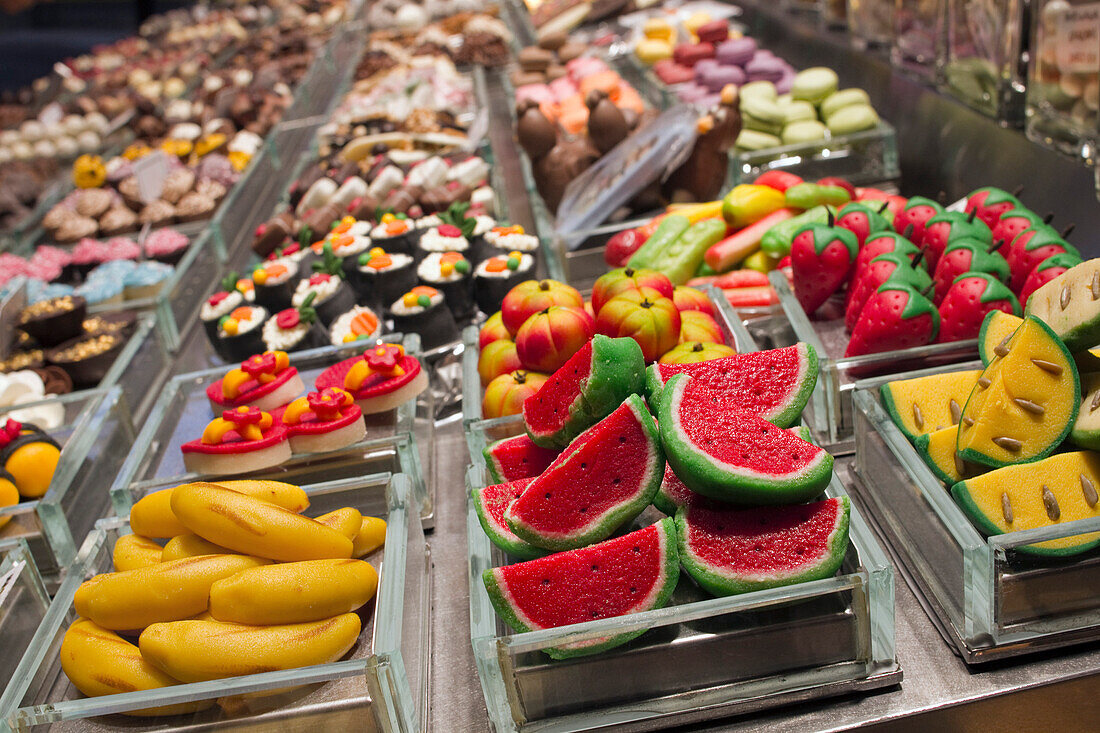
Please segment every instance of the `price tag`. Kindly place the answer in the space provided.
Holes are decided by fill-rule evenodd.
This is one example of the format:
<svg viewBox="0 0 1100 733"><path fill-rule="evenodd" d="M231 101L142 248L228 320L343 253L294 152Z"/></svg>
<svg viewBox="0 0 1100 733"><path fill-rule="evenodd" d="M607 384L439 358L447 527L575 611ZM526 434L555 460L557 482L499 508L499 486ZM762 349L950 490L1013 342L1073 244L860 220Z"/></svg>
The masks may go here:
<svg viewBox="0 0 1100 733"><path fill-rule="evenodd" d="M161 196L169 170L169 164L167 156L163 151L156 151L134 161L133 166L134 175L137 181L139 198L146 203L156 200Z"/></svg>
<svg viewBox="0 0 1100 733"><path fill-rule="evenodd" d="M43 125L50 126L58 123L64 118L64 110L58 103L54 102L47 105L43 108L39 115L39 119Z"/></svg>
<svg viewBox="0 0 1100 733"><path fill-rule="evenodd" d="M1055 48L1058 70L1062 73L1100 73L1100 3L1090 3L1065 8L1059 15L1055 28Z"/></svg>

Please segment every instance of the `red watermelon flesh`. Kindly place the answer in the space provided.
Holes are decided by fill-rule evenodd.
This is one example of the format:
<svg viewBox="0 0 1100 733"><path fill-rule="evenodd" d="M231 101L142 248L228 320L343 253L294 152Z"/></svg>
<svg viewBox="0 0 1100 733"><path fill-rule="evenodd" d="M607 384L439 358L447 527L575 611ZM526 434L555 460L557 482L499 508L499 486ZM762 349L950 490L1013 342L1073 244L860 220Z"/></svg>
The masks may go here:
<svg viewBox="0 0 1100 733"><path fill-rule="evenodd" d="M474 489L472 497L479 520L487 535L493 543L510 554L523 559L530 559L542 556L545 552L525 542L514 534L503 520L507 509L523 492L531 482L533 478L525 478L520 480L492 485L479 489Z"/></svg>
<svg viewBox="0 0 1100 733"><path fill-rule="evenodd" d="M615 411L583 434L560 455L549 468L536 478L505 514L506 523L522 539L536 546L555 551L577 548L606 538L620 526L636 517L651 501L661 482L665 463L656 425L639 396L633 394Z"/></svg>
<svg viewBox="0 0 1100 733"><path fill-rule="evenodd" d="M754 415L732 408L724 396L711 390L704 383L694 388L692 376L680 374L672 377L662 394L659 418L661 438L668 461L676 474L693 491L721 501L750 505L799 503L815 498L831 480L833 459L829 454L811 443Z"/></svg>
<svg viewBox="0 0 1100 733"><path fill-rule="evenodd" d="M530 431L538 434L555 432L567 416L577 410L583 409L582 384L589 375L592 355L592 341L590 340L560 368L554 372L540 390L525 401L523 407L524 421Z"/></svg>
<svg viewBox="0 0 1100 733"><path fill-rule="evenodd" d="M839 569L847 549L850 506L847 496L802 505L743 509L716 509L690 505L677 516L677 530L681 560L686 570L700 585L713 594L722 596L793 584L831 576Z"/></svg>
<svg viewBox="0 0 1100 733"><path fill-rule="evenodd" d="M494 480L500 483L508 482L536 476L546 469L559 454L557 449L539 447L525 434L498 441L483 449L488 469Z"/></svg>
<svg viewBox="0 0 1100 733"><path fill-rule="evenodd" d="M587 547L517 564L483 571L483 579L494 608L510 626L520 632L559 627L664 607L676 584L680 572L672 519L665 520L622 536ZM596 653L627 642L645 632L640 630L544 650L552 657L559 658Z"/></svg>
<svg viewBox="0 0 1100 733"><path fill-rule="evenodd" d="M670 378L677 374L689 374L696 386L720 395L723 403L742 412L757 415L781 427L786 427L797 421L816 383L817 373L817 357L814 348L804 342L789 347L734 355L702 362L679 364L658 364L651 366L647 373L647 397L655 409L660 400L659 393Z"/></svg>

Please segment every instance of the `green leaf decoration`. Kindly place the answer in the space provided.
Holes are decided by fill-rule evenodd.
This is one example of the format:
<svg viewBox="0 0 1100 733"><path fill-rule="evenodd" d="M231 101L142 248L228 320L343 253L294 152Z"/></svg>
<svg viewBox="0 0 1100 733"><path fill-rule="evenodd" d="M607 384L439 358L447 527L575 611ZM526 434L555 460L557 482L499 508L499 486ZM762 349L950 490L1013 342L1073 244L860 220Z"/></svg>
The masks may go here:
<svg viewBox="0 0 1100 733"><path fill-rule="evenodd" d="M317 320L317 315L316 311L312 306L317 294L315 291L310 291L303 301L301 305L297 308L301 322L309 324L314 324Z"/></svg>
<svg viewBox="0 0 1100 733"><path fill-rule="evenodd" d="M330 242L326 242L323 247L322 252L322 260L312 262L312 269L317 272L331 275L343 279L345 275L342 266L342 259L335 255Z"/></svg>
<svg viewBox="0 0 1100 733"><path fill-rule="evenodd" d="M235 271L229 271L223 278L220 283L221 290L230 293L237 289L237 282L239 278L239 274Z"/></svg>
<svg viewBox="0 0 1100 733"><path fill-rule="evenodd" d="M311 227L307 225L303 225L299 231L298 243L303 250L312 243L313 237L313 232Z"/></svg>

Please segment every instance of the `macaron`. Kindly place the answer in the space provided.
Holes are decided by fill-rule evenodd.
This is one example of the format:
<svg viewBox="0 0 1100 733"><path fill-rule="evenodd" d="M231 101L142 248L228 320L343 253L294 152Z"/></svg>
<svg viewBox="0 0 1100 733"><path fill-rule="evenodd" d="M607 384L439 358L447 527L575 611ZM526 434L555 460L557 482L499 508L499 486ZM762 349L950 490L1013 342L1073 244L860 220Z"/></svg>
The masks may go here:
<svg viewBox="0 0 1100 733"><path fill-rule="evenodd" d="M653 72L662 82L668 85L677 84L691 81L696 78L697 72L690 67L679 64L670 58L666 58L659 61L653 65Z"/></svg>
<svg viewBox="0 0 1100 733"><path fill-rule="evenodd" d="M744 112L742 107L742 128L753 130L776 136L781 134L783 127L783 123L770 122L756 117Z"/></svg>
<svg viewBox="0 0 1100 733"><path fill-rule="evenodd" d="M857 88L848 88L850 89L841 90L831 95L821 103L821 113L823 118L827 119L835 112L846 106L857 104L872 105L868 95L864 90Z"/></svg>
<svg viewBox="0 0 1100 733"><path fill-rule="evenodd" d="M693 66L701 60L715 57L715 49L713 45L709 43L698 43L696 44L681 44L675 47L673 54L673 58L676 62L686 66Z"/></svg>
<svg viewBox="0 0 1100 733"><path fill-rule="evenodd" d="M715 44L726 40L729 35L729 27L728 20L724 19L719 19L708 22L698 27L695 32L700 41Z"/></svg>
<svg viewBox="0 0 1100 733"><path fill-rule="evenodd" d="M753 58L757 48L755 40L749 36L724 41L716 46L716 56L721 63L743 66Z"/></svg>
<svg viewBox="0 0 1100 733"><path fill-rule="evenodd" d="M746 97L760 96L773 101L777 99L778 95L774 83L764 81L748 82L739 88L739 95L743 101Z"/></svg>
<svg viewBox="0 0 1100 733"><path fill-rule="evenodd" d="M749 129L742 129L735 142L735 147L739 149L750 151L755 151L778 147L783 143L778 136L769 134Z"/></svg>
<svg viewBox="0 0 1100 733"><path fill-rule="evenodd" d="M742 114L775 125L782 125L786 120L784 109L773 99L769 99L761 95L741 96L740 107Z"/></svg>
<svg viewBox="0 0 1100 733"><path fill-rule="evenodd" d="M697 81L713 92L719 92L724 87L729 84L740 86L745 83L746 77L740 67L727 65L717 65L705 71Z"/></svg>
<svg viewBox="0 0 1100 733"><path fill-rule="evenodd" d="M813 105L808 102L801 100L793 100L786 104L778 103L784 115L784 123L788 125L794 122L809 120L818 121L817 112Z"/></svg>
<svg viewBox="0 0 1100 733"><path fill-rule="evenodd" d="M798 121L789 124L784 127L781 137L783 143L788 145L817 142L824 139L827 135L827 129L825 125L815 119Z"/></svg>
<svg viewBox="0 0 1100 733"><path fill-rule="evenodd" d="M764 80L765 81L775 82L782 78L786 69L786 64L780 60L774 57L762 57L757 55L744 66L744 69L748 78L754 81Z"/></svg>
<svg viewBox="0 0 1100 733"><path fill-rule="evenodd" d="M816 105L821 103L829 96L836 92L839 81L835 71L826 67L814 67L804 70L795 75L790 92L793 98L811 102Z"/></svg>
<svg viewBox="0 0 1100 733"><path fill-rule="evenodd" d="M835 135L844 135L871 129L877 126L879 122L878 115L870 105L862 104L854 104L842 108L836 111L828 118L827 123L829 130Z"/></svg>
<svg viewBox="0 0 1100 733"><path fill-rule="evenodd" d="M664 59L670 59L673 55L673 47L671 43L666 40L647 38L638 42L635 47L635 55L644 63L652 65Z"/></svg>

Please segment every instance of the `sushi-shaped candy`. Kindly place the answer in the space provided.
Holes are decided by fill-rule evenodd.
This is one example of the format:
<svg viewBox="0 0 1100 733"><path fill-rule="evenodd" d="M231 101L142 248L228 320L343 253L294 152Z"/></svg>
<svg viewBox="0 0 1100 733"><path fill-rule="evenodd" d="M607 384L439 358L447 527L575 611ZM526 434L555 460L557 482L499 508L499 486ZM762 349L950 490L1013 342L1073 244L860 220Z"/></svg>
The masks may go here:
<svg viewBox="0 0 1100 733"><path fill-rule="evenodd" d="M374 340L381 333L382 327L381 321L373 310L364 306L356 306L338 317L330 326L330 340L334 346L361 340Z"/></svg>
<svg viewBox="0 0 1100 733"><path fill-rule="evenodd" d="M264 307L244 305L236 308L230 313L219 320L215 336L212 342L216 353L227 362L238 362L264 350L264 344L262 336L262 327L270 315Z"/></svg>
<svg viewBox="0 0 1100 733"><path fill-rule="evenodd" d="M368 252L360 255L357 259L358 266L349 282L356 294L358 303L372 308L380 312L391 303L417 284L417 279L415 263L411 255L395 252L387 252L381 247L374 247Z"/></svg>
<svg viewBox="0 0 1100 733"><path fill-rule="evenodd" d="M199 317L205 331L211 343L216 345L216 341L221 319L225 318L235 309L246 304L243 294L234 289L223 289L210 296L201 307Z"/></svg>
<svg viewBox="0 0 1100 733"><path fill-rule="evenodd" d="M441 291L448 306L457 320L465 319L474 314L475 306L472 285L472 268L469 261L459 252L434 252L427 255L417 268L417 274L420 282Z"/></svg>
<svg viewBox="0 0 1100 733"><path fill-rule="evenodd" d="M263 325L263 339L267 349L291 352L321 347L327 345L327 338L319 323L316 310L312 307L316 294L310 291L299 306L287 308L277 313Z"/></svg>
<svg viewBox="0 0 1100 733"><path fill-rule="evenodd" d="M272 312L276 312L286 308L290 307L299 275L298 261L288 258L267 261L252 271L252 280L255 292L256 303Z"/></svg>
<svg viewBox="0 0 1100 733"><path fill-rule="evenodd" d="M421 237L417 245L414 255L418 261L422 261L429 255L434 253L457 252L466 255L470 250L470 244L459 227L449 224L444 224L437 227L426 230Z"/></svg>
<svg viewBox="0 0 1100 733"><path fill-rule="evenodd" d="M457 340L459 334L458 328L450 309L446 306L444 296L439 290L425 286L416 286L390 305L395 331L403 333L416 333L420 335L423 349L433 349Z"/></svg>
<svg viewBox="0 0 1100 733"><path fill-rule="evenodd" d="M323 250L323 260L314 264L315 274L299 282L292 298L292 305L296 307L302 305L309 293L315 293L312 305L321 321L326 327L338 317L356 304L356 297L349 285L344 281L342 263L334 255L331 247L327 243Z"/></svg>
<svg viewBox="0 0 1100 733"><path fill-rule="evenodd" d="M495 255L485 260L478 265L474 273L474 293L478 307L486 314L491 314L501 309L504 298L511 289L520 283L533 277L535 262L532 255L517 250L503 255Z"/></svg>
<svg viewBox="0 0 1100 733"><path fill-rule="evenodd" d="M420 233L406 217L398 217L392 214L384 214L380 223L370 232L372 242L388 251L412 255L414 243Z"/></svg>

